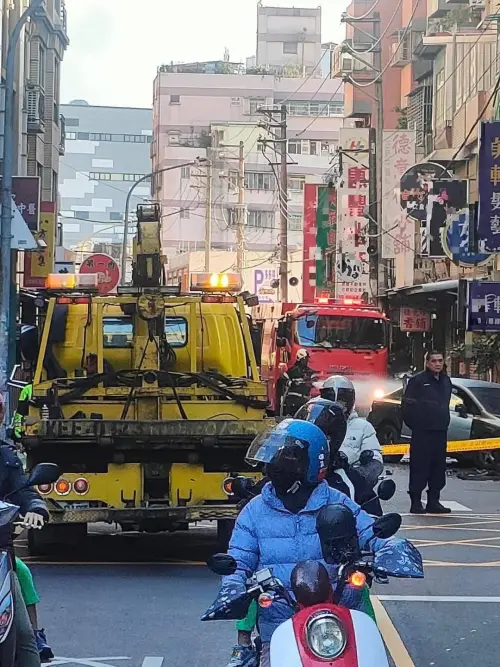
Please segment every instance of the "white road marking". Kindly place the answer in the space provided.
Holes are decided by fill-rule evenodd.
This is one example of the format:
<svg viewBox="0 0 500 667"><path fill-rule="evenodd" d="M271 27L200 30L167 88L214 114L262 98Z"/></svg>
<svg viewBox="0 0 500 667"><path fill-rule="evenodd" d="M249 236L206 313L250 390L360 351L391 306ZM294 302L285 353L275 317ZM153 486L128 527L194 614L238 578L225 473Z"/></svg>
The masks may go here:
<svg viewBox="0 0 500 667"><path fill-rule="evenodd" d="M129 660L132 658L126 657L116 657L118 656L110 657L84 658L62 657L57 656L49 663L43 663L51 666L60 665L72 665L76 664L88 667L114 667L116 666L106 662L104 662L109 660L116 661Z"/></svg>
<svg viewBox="0 0 500 667"><path fill-rule="evenodd" d="M459 503L455 501L441 500L444 505L444 506L449 508L454 512L471 512L474 511L470 508Z"/></svg>
<svg viewBox="0 0 500 667"><path fill-rule="evenodd" d="M142 667L162 667L164 659L163 657L145 657L142 664Z"/></svg>
<svg viewBox="0 0 500 667"><path fill-rule="evenodd" d="M448 602L471 603L500 603L500 597L496 596L485 597L475 596L422 596L386 595L377 595L378 599L383 602L388 601L419 602Z"/></svg>

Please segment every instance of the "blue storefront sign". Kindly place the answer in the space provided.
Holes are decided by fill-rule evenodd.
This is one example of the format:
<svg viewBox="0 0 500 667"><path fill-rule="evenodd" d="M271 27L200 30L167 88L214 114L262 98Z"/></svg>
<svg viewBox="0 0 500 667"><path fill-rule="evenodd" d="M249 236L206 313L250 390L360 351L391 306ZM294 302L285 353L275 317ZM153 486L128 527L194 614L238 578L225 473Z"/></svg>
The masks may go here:
<svg viewBox="0 0 500 667"><path fill-rule="evenodd" d="M485 249L489 251L500 251L500 121L493 122L483 122L481 128L481 137L479 153L478 180L479 205L478 224L478 238L483 240Z"/></svg>
<svg viewBox="0 0 500 667"><path fill-rule="evenodd" d="M471 267L478 266L487 262L491 259L491 253L485 252L476 252L470 248L469 235L470 230L469 217L469 209L465 209L456 213L449 215L446 225L442 231L442 244L445 255L455 262L464 267ZM481 247L484 244L480 243Z"/></svg>
<svg viewBox="0 0 500 667"><path fill-rule="evenodd" d="M500 282L488 281L472 281L469 285L468 312L468 331L500 331Z"/></svg>

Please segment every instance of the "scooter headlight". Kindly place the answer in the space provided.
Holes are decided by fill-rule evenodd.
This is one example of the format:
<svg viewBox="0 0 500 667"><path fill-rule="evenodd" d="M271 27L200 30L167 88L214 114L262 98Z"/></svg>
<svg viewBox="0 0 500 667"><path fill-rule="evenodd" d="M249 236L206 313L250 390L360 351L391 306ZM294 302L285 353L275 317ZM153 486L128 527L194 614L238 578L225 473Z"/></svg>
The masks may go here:
<svg viewBox="0 0 500 667"><path fill-rule="evenodd" d="M337 658L344 652L347 643L347 639L345 631L341 623L332 613L322 612L311 618L307 625L306 634L308 644L311 651L316 657L326 660L332 660Z"/></svg>

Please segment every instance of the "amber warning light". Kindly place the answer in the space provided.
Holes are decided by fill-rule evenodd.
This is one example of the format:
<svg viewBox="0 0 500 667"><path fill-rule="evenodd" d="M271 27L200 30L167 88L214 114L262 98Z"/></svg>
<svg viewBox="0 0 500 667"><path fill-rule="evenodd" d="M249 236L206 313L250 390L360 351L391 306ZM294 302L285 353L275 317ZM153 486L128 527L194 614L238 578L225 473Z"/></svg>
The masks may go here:
<svg viewBox="0 0 500 667"><path fill-rule="evenodd" d="M49 274L46 279L46 288L50 290L74 290L97 289L98 285L98 274Z"/></svg>
<svg viewBox="0 0 500 667"><path fill-rule="evenodd" d="M193 273L191 276L191 291L200 292L237 292L242 290L242 282L240 274L230 273Z"/></svg>

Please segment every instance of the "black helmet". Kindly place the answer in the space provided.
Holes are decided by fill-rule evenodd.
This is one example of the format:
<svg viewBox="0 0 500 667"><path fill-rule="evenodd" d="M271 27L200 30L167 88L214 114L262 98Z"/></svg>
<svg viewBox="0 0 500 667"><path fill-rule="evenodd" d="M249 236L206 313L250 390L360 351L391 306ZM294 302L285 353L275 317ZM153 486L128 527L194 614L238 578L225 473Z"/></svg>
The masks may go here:
<svg viewBox="0 0 500 667"><path fill-rule="evenodd" d="M321 429L328 438L330 445L330 459L333 460L340 448L346 436L347 424L343 406L335 402L319 397L310 400L299 409L294 418L299 419L313 423Z"/></svg>
<svg viewBox="0 0 500 667"><path fill-rule="evenodd" d="M320 394L322 398L340 403L344 408L346 416L350 415L354 407L355 401L355 389L353 384L348 378L338 375L328 377L325 381L320 391Z"/></svg>

